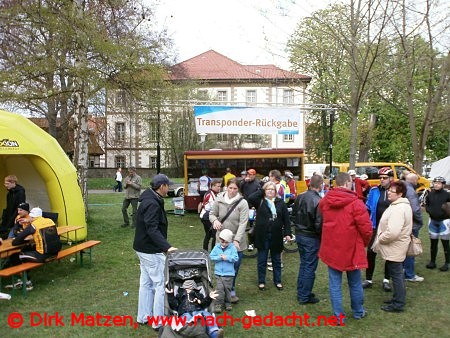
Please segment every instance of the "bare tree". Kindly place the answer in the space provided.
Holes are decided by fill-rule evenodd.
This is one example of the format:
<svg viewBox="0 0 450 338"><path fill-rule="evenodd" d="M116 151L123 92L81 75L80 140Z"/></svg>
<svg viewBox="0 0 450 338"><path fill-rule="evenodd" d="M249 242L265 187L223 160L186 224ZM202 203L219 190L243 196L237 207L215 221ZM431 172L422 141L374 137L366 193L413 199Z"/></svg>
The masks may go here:
<svg viewBox="0 0 450 338"><path fill-rule="evenodd" d="M314 81L313 103L340 104L341 112L346 112L350 118L349 162L352 169L355 165L359 143L364 151L360 152L359 160L366 160L368 155L367 149L371 139L371 132L374 126L374 118L367 119L364 137L358 137L358 126L363 122L360 115L371 93L382 85L379 79L383 77L385 69L375 67L378 58L386 53L386 48L384 32L392 12L389 2L378 0L351 0L349 5L333 5L330 9L315 13L312 17L307 19L310 24L308 32L320 37L321 42L314 41L307 52L317 77ZM301 62L296 54L304 45L304 39L294 37L290 42L291 58L292 64L301 66ZM322 47L328 50L328 55L319 51ZM319 31L313 32L309 29L314 28ZM302 71L308 72L308 68Z"/></svg>
<svg viewBox="0 0 450 338"><path fill-rule="evenodd" d="M150 9L138 0L103 1L99 0L33 0L0 2L0 33L2 40L0 51L0 103L14 105L20 109L46 117L49 123L49 132L59 139L56 126L57 117L61 119L64 133L74 127L75 151L73 161L79 172L80 184L86 201L86 172L88 164L88 138L87 122L91 102L104 88L152 87L156 79L161 79L161 71L167 60L167 47L170 43L163 32L156 32L151 25L152 14Z"/></svg>

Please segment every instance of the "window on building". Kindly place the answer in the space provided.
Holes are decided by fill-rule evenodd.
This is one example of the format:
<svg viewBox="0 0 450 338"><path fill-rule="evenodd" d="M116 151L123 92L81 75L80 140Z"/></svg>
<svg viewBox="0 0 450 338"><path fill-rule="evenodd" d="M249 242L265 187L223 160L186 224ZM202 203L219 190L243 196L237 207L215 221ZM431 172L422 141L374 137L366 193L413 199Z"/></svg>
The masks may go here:
<svg viewBox="0 0 450 338"><path fill-rule="evenodd" d="M125 141L126 134L125 129L125 123L123 122L117 122L115 125L115 138L117 142L121 142Z"/></svg>
<svg viewBox="0 0 450 338"><path fill-rule="evenodd" d="M247 134L244 136L244 140L247 142L257 142L258 140L258 135L254 134Z"/></svg>
<svg viewBox="0 0 450 338"><path fill-rule="evenodd" d="M217 98L216 96L217 101L227 101L227 91L225 90L221 90L217 91Z"/></svg>
<svg viewBox="0 0 450 338"><path fill-rule="evenodd" d="M217 141L220 142L224 142L228 141L228 134L217 134Z"/></svg>
<svg viewBox="0 0 450 338"><path fill-rule="evenodd" d="M90 155L89 158L89 167L92 168L99 167L100 165L100 160L99 156Z"/></svg>
<svg viewBox="0 0 450 338"><path fill-rule="evenodd" d="M149 165L151 169L156 169L157 167L157 157L150 156L149 161Z"/></svg>
<svg viewBox="0 0 450 338"><path fill-rule="evenodd" d="M247 90L246 93L246 103L252 105L252 104L256 104L257 100L257 95L256 90Z"/></svg>
<svg viewBox="0 0 450 338"><path fill-rule="evenodd" d="M126 107L127 105L127 94L125 90L124 90L121 89L116 91L116 99L115 101L116 105L122 107Z"/></svg>
<svg viewBox="0 0 450 338"><path fill-rule="evenodd" d="M286 104L293 104L294 102L294 91L290 89L286 90L283 90L283 103Z"/></svg>
<svg viewBox="0 0 450 338"><path fill-rule="evenodd" d="M287 135L283 135L283 141L286 142L294 142L294 135L292 134L285 134Z"/></svg>
<svg viewBox="0 0 450 338"><path fill-rule="evenodd" d="M125 156L116 156L115 159L115 166L113 167L118 168L126 168L126 160Z"/></svg>
<svg viewBox="0 0 450 338"><path fill-rule="evenodd" d="M156 120L150 120L149 123L149 135L148 133L149 141L151 141L156 142L158 138L158 121Z"/></svg>
<svg viewBox="0 0 450 338"><path fill-rule="evenodd" d="M201 100L209 100L209 98L208 91L206 90L198 90L197 93L198 99Z"/></svg>

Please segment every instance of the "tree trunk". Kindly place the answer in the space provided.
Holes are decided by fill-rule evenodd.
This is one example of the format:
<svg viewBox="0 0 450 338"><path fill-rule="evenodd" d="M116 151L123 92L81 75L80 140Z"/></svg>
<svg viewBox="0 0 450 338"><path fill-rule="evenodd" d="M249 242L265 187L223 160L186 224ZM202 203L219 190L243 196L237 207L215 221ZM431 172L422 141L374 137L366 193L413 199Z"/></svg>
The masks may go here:
<svg viewBox="0 0 450 338"><path fill-rule="evenodd" d="M361 139L360 147L359 151L358 162L368 162L369 160L369 152L371 148L372 145L373 133L375 129L376 125L377 118L375 114L370 114L367 129L365 133Z"/></svg>
<svg viewBox="0 0 450 338"><path fill-rule="evenodd" d="M74 131L74 155L73 162L77 169L79 186L80 186L85 206L86 218L88 212L87 203L88 195L87 184L88 154L89 131L88 128L88 113L87 106L85 101L86 97L84 84L81 85L81 90L75 92L74 105L75 113L74 115L76 124Z"/></svg>

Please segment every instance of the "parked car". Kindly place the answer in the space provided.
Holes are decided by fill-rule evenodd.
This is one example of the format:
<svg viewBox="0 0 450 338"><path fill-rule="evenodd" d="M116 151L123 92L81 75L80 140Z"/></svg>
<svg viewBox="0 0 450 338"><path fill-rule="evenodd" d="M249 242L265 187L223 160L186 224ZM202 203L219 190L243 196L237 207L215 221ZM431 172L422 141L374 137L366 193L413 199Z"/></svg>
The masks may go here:
<svg viewBox="0 0 450 338"><path fill-rule="evenodd" d="M184 195L184 185L175 183L175 184L169 186L168 196L177 197L183 197Z"/></svg>
<svg viewBox="0 0 450 338"><path fill-rule="evenodd" d="M378 170L383 167L390 167L393 171L395 180L399 179L404 170L417 174L419 176L418 185L416 191L419 195L426 189L430 187L430 182L424 177L416 173L416 171L406 164L397 162L360 162L355 164L356 175L360 175L364 174L368 176L367 180L371 186L375 186L379 184ZM349 163L333 163L333 178L340 172L348 172L349 168ZM328 178L330 173L329 166L326 166L324 173Z"/></svg>

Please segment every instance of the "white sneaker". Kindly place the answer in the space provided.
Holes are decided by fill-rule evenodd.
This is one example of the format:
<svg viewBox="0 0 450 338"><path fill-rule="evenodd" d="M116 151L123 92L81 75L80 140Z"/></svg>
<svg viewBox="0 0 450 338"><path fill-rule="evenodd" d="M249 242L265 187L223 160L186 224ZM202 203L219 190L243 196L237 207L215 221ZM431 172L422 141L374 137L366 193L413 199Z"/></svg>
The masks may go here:
<svg viewBox="0 0 450 338"><path fill-rule="evenodd" d="M5 289L21 289L23 284L22 280L20 278L13 284L5 285Z"/></svg>
<svg viewBox="0 0 450 338"><path fill-rule="evenodd" d="M408 279L406 279L406 281L413 282L423 282L424 280L424 278L420 276L416 275L412 278Z"/></svg>
<svg viewBox="0 0 450 338"><path fill-rule="evenodd" d="M33 288L34 288L31 280L28 280L26 283L26 290L29 291L33 290Z"/></svg>
<svg viewBox="0 0 450 338"><path fill-rule="evenodd" d="M11 295L5 293L1 293L0 291L0 299L9 300L11 299Z"/></svg>

